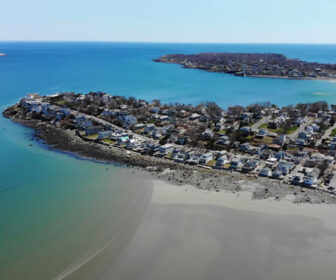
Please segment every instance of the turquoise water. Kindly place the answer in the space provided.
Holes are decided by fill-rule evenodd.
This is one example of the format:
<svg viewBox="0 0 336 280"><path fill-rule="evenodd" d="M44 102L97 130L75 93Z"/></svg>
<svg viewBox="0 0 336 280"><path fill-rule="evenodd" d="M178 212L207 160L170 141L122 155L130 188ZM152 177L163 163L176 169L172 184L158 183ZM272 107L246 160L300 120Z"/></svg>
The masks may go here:
<svg viewBox="0 0 336 280"><path fill-rule="evenodd" d="M139 219L144 202L150 198L149 186L144 183L135 183L128 171L123 168L112 165L96 163L91 161L77 159L68 155L49 151L31 139L32 132L28 129L20 126L11 124L9 120L1 119L0 158L0 279L8 280L25 279L50 279L66 270L79 260L88 258L126 228L133 226L135 220Z"/></svg>
<svg viewBox="0 0 336 280"><path fill-rule="evenodd" d="M204 101L215 101L224 107L233 104L247 104L259 101L269 101L282 105L299 102L309 102L323 99L332 102L336 102L336 83L321 81L304 81L235 77L230 75L210 73L197 70L184 69L177 65L171 65L151 62L153 58L169 53L186 53L230 51L243 52L272 52L283 53L289 57L298 58L310 61L327 62L336 62L336 45L268 45L206 44L137 44L115 43L0 43L0 50L9 55L0 59L0 104L7 104L14 101L27 92L51 93L57 91L69 91L84 92L100 90L122 95L131 96L148 99L159 98L167 102L175 102L198 103Z"/></svg>
<svg viewBox="0 0 336 280"><path fill-rule="evenodd" d="M323 81L302 81L275 79L245 78L181 68L177 65L154 63L152 59L167 53L185 53L229 51L244 52L279 52L291 57L320 62L336 62L336 45L303 45L165 44L91 43L0 43L0 52L8 53L8 57L0 57L0 109L13 103L28 92L35 92L46 94L62 91L86 92L99 90L121 95L132 96L149 100L159 98L166 102L181 102L194 104L205 101L215 101L224 107L233 104L247 104L259 101L270 101L282 105L293 103L323 100L336 104L336 83ZM122 168L73 158L67 155L49 151L31 139L32 134L31 130L14 124L9 120L0 117L0 279L47 279L59 273L79 257L104 244L119 228L117 221L132 205L133 198L139 196L136 184L125 180ZM126 215L135 215L136 209L131 213Z"/></svg>

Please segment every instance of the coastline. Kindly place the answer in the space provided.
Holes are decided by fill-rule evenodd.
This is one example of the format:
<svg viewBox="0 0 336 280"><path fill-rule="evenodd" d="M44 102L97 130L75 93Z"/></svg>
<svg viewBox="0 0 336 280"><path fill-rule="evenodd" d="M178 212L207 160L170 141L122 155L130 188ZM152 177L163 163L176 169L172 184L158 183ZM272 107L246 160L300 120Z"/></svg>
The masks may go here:
<svg viewBox="0 0 336 280"><path fill-rule="evenodd" d="M282 54L276 53L260 53L218 52L220 53L211 52L209 53L187 54L167 54L152 60L155 62L172 63L182 65L183 68L196 69L204 70L210 72L214 72L225 73L237 76L247 77L274 78L280 78L300 80L336 80L335 64L329 64L303 61L298 59L291 59Z"/></svg>
<svg viewBox="0 0 336 280"><path fill-rule="evenodd" d="M331 213L336 213L336 207L327 205L316 206L307 204L295 205L287 198L279 203L271 199L260 201L251 200L251 195L248 191L237 194L231 193L217 193L199 189L189 185L178 186L154 178L152 196L148 207L135 233L128 244L113 261L106 261L106 267L102 272L98 266L93 265L81 267L85 273L70 275L69 279L88 279L93 275L98 279L205 279L219 279L223 276L228 279L244 279L245 274L250 279L288 279L295 274L297 279L329 279L336 272L332 267L334 247L329 240L336 235L336 228ZM132 270L128 268L132 263Z"/></svg>
<svg viewBox="0 0 336 280"><path fill-rule="evenodd" d="M336 197L321 190L311 189L285 184L281 182L266 178L256 177L240 173L225 171L216 171L204 169L200 167L176 163L163 158L158 158L140 154L135 152L123 150L119 148L106 146L93 141L89 142L85 141L77 135L74 131L61 129L37 120L12 119L13 121L25 126L29 127L35 131L35 136L47 145L49 150L53 150L70 153L81 158L108 163L118 163L130 167L146 171L152 178L156 178L180 186L186 185L191 185L199 189L207 190L215 192L226 191L234 193L245 191L252 193L252 200L269 199L280 200L292 195L292 203L307 203L318 204L322 203L331 204L336 204Z"/></svg>
<svg viewBox="0 0 336 280"><path fill-rule="evenodd" d="M181 171L141 172L139 167L125 167L114 161L110 164L94 163L99 161L71 151L57 150L41 140L35 141L34 132L37 128L27 129L25 124L19 125L9 119L2 118L2 168L3 172L2 181L2 223L7 235L1 234L3 242L2 255L8 258L12 253L11 264L3 262L1 269L13 268L21 277L6 276L0 273L6 279L51 279L52 277L36 277L39 271L52 269L59 259L67 263L57 272L67 272L84 263L83 271L87 272L90 267L100 275L106 270L98 268L102 258L111 270L107 271L106 279L119 280L109 275L117 265L121 275L124 263L124 273L139 274L133 278L149 280L149 274L161 267L165 268L153 278L163 280L165 274L171 279L201 279L260 280L279 280L272 277L255 276L262 265L260 261L261 249L258 245L279 245L273 249L264 250L264 270L273 271L273 264L315 258L315 267L309 262L293 271L282 267L281 272L290 271L282 279L332 279L335 274L324 276L320 270L313 271L317 265L327 266L324 273L334 272L335 248L332 237L324 244L313 250L308 246L327 231L325 227L311 227L309 238L299 230L306 224L306 217L317 218L315 225L330 219L334 227L335 206L330 204L293 203L294 196L289 194L277 201L274 196L267 199L253 199L251 190L223 190L221 185L220 191L204 189L182 184L177 179L182 176ZM88 90L110 90L112 85L116 94L134 95L150 101L153 96L160 95L164 102L174 101L200 103L208 91L212 100L223 106L238 104L244 105L267 98L279 105L293 104L324 99L334 104L332 82L313 82L260 79L244 79L195 71L188 71L176 66L159 64L152 66L149 59L164 49L190 49L195 46L160 45L137 46L131 44L117 45L110 44L108 57L100 44L63 44L60 48L52 42L19 44L0 62L4 62L3 73L3 108L11 105L28 92L39 90L44 93L65 89ZM96 231L83 230L82 224L92 223L93 218L102 221L104 230L109 223L113 229L120 229L113 219L115 215L122 219L121 225L134 222L121 214L125 210L131 209L138 216L138 208L127 200L123 200L121 194L132 196L129 186L142 186L141 175L148 176L155 187L152 198L153 205L134 227L136 232L120 251L106 242L114 237L107 230L108 238L93 248L90 242L85 241L81 248L90 250L87 255L72 262L65 260L86 233L95 243L103 240ZM232 220L222 219L230 211L229 207L248 212L259 211L285 215L273 217L274 224L258 223L251 219L241 219L246 228L235 227L241 216L232 216ZM294 48L294 53L311 54L313 58L321 54L328 59L334 51L327 52L325 47ZM281 236L290 230L300 231L283 242ZM283 225L267 237L263 234L275 224ZM23 266L19 254L24 250L27 254L28 266ZM202 274L210 270L216 272L218 265L222 266L222 273L217 275ZM301 216L296 223L283 224L284 219L289 220L297 215ZM49 232L53 235L46 235L46 227L50 225L62 225ZM236 267L239 274L246 270L246 275L226 275ZM124 169L126 176L119 183L116 176ZM31 224L32 219L38 226L33 234L29 235L28 229L35 228ZM149 239L154 242L156 249L143 242ZM182 274L189 267L190 278ZM103 62L97 71L92 71L99 62ZM69 243L63 241L70 230ZM62 65L66 71L58 71L57 65ZM249 255L251 263L242 262ZM252 235L257 228L261 228L259 234ZM237 246L237 253L231 251L232 246ZM72 273L67 279L74 279L76 273ZM240 238L242 234L246 236L246 243ZM120 206L112 208L108 206L116 203ZM206 236L216 236L214 242ZM223 255L213 256L216 252L221 251ZM302 273L313 274L301 278ZM11 83L10 77L15 78L16 83ZM246 183L255 182L248 177ZM108 193L108 189L121 190ZM41 260L33 262L31 256ZM36 59L32 59L32 53L36 53ZM163 180L155 180L160 174ZM270 180L263 180L265 184L270 184ZM296 244L304 245L298 250ZM86 275L89 280L97 278ZM42 215L50 218L41 220ZM219 230L222 225L227 231ZM227 239L217 239L219 235ZM132 259L132 251L137 253ZM228 262L232 257L232 267ZM118 51L121 46L125 51ZM121 68L120 61L125 62ZM138 264L143 260L144 266ZM254 46L246 45L253 50ZM225 172L227 177L232 173ZM27 230L22 229L25 223ZM175 257L175 265L171 265ZM52 205L55 211L50 211ZM39 254L45 248L45 253Z"/></svg>
<svg viewBox="0 0 336 280"><path fill-rule="evenodd" d="M237 77L241 77L262 78L275 79L296 80L300 80L325 81L329 81L336 82L336 78L328 77L291 77L287 76L267 75L235 75L235 74L223 71L215 71L201 67L193 66L188 66L177 62L165 61L155 61L158 62L172 64L177 64L181 66L185 69L194 69L208 72L213 73L218 73L230 75Z"/></svg>

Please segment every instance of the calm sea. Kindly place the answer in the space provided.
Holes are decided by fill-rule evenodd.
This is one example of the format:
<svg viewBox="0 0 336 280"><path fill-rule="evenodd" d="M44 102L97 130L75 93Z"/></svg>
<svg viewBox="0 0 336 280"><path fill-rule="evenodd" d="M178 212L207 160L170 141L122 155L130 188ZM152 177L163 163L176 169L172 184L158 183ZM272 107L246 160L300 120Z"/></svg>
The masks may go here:
<svg viewBox="0 0 336 280"><path fill-rule="evenodd" d="M336 83L324 81L301 81L277 79L245 78L196 70L183 69L179 66L152 62L153 58L170 53L224 52L271 52L282 53L290 57L311 61L336 63L336 45L320 45L224 44L156 44L124 43L28 43L0 42L0 52L7 53L8 57L0 57L0 109L4 108L29 92L37 92L43 94L65 91L86 92L98 90L120 95L131 96L148 100L158 98L166 102L180 102L196 104L205 101L214 101L225 107L232 104L247 104L259 101L270 101L280 105L321 100L336 103ZM64 154L52 152L31 140L32 132L28 129L15 124L0 116L0 279L47 279L55 275L91 250L104 244L117 229L117 220L134 198L145 199L134 187L132 183L127 183L122 175L123 171L120 167L79 160ZM96 236L100 236L99 241L94 240Z"/></svg>

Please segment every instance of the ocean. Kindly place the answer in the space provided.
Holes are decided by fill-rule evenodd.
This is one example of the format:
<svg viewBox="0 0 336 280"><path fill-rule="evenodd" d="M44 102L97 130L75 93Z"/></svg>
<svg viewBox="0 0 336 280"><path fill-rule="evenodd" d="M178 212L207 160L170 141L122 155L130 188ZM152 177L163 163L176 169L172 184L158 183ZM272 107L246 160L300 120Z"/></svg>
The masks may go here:
<svg viewBox="0 0 336 280"><path fill-rule="evenodd" d="M111 236L118 236L120 227L125 226L121 220L136 220L144 211L143 201L149 200L151 190L146 181L136 182L124 167L78 159L70 155L48 150L44 145L35 141L31 130L16 124L0 116L0 123L0 279L51 279L104 246L111 240ZM230 52L271 52L282 53L292 58L336 64L336 45L220 44L107 43L19 42L0 42L0 50L9 56L0 57L0 110L16 102L29 91L44 94L66 91L86 93L90 91L104 91L112 94L130 96L147 100L160 99L164 102L176 102L196 104L208 101L215 101L224 108L230 105L245 105L260 101L270 101L279 105L283 105L323 100L336 104L336 82L319 81L249 78L182 68L178 65L155 63L151 60L167 53ZM127 235L120 243L127 242Z"/></svg>

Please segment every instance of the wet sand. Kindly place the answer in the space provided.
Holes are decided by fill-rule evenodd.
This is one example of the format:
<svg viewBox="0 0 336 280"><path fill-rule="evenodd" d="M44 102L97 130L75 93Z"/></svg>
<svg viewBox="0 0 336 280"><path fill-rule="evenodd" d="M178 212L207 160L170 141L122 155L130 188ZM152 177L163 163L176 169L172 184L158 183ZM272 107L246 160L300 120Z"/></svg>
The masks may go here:
<svg viewBox="0 0 336 280"><path fill-rule="evenodd" d="M232 280L253 279L258 280L309 279L333 279L336 272L334 264L336 260L336 226L334 222L336 207L332 205L298 205L291 203L292 197L281 201L267 200L251 200L251 194L246 192L235 194L223 191L219 193L215 192L200 190L190 186L175 186L159 180L154 180L152 199L138 229L124 250L96 279L157 279L227 279ZM92 279L86 274L78 278L72 277L67 279ZM97 269L93 265L87 272L91 273Z"/></svg>
<svg viewBox="0 0 336 280"><path fill-rule="evenodd" d="M152 183L145 178L139 176L129 169L94 163L86 161L81 161L55 153L46 152L45 168L35 171L41 173L38 177L36 174L30 175L36 178L28 182L26 188L16 188L11 191L2 192L0 202L2 213L0 224L0 246L0 280L33 280L64 279L69 275L80 276L82 267L89 267L94 264L95 269L88 273L89 279L99 279L99 275L121 252L131 239L142 220L151 199ZM105 256L108 247L113 253ZM99 262L104 257L108 264ZM38 184L38 179L45 183ZM52 177L52 171L57 174ZM49 165L55 161L56 165ZM8 200L10 205L6 206Z"/></svg>

